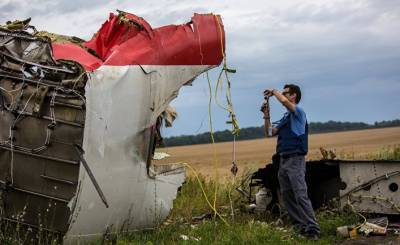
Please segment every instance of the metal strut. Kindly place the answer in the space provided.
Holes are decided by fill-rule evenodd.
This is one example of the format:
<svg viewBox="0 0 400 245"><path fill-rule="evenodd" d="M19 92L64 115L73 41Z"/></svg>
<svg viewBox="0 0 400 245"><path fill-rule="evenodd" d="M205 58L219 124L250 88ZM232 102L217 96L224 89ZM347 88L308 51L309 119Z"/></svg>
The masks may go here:
<svg viewBox="0 0 400 245"><path fill-rule="evenodd" d="M104 203L107 209L109 206L105 196L100 187L86 161L83 156L84 152L83 148L79 145L78 144L74 144L76 150L82 163L92 182L95 188L103 203Z"/></svg>

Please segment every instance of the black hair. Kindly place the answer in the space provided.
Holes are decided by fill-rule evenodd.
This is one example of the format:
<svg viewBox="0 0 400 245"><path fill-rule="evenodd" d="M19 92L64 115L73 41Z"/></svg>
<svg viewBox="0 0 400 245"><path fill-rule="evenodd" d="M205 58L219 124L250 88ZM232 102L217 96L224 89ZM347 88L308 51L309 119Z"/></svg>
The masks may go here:
<svg viewBox="0 0 400 245"><path fill-rule="evenodd" d="M296 99L295 101L297 105L300 102L301 98L301 92L300 87L294 84L286 84L285 86L284 84L284 89L289 88L289 93L291 94L295 93L296 95Z"/></svg>

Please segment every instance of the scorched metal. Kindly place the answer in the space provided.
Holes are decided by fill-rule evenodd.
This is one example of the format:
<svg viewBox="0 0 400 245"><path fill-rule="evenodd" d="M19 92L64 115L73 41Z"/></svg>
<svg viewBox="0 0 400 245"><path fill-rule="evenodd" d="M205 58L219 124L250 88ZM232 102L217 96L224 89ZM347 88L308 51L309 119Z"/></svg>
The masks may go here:
<svg viewBox="0 0 400 245"><path fill-rule="evenodd" d="M182 25L171 25L153 29L144 19L119 10L118 14L112 14L90 41L33 31L29 31L29 21L13 23L2 27L0 31L0 176L1 191L0 208L3 222L17 223L25 227L56 233L67 243L96 238L106 233L134 230L153 227L164 219L170 210L178 188L184 180L185 172L182 166L163 166L161 171L150 165L158 118L177 95L182 86L190 83L201 73L219 64L223 57L225 38L220 16L209 14L195 14L190 22Z"/></svg>

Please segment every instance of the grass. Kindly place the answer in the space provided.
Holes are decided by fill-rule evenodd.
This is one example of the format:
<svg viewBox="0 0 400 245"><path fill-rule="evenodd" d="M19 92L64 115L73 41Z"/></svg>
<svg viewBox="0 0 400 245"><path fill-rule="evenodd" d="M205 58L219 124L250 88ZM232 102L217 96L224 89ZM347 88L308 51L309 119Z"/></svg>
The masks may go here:
<svg viewBox="0 0 400 245"><path fill-rule="evenodd" d="M60 244L62 240L62 236L51 232L48 232L44 230L40 230L39 232L34 232L32 228L15 223L3 220L1 220L0 225L0 244L3 245L28 244L36 244L40 245L45 244L53 245Z"/></svg>
<svg viewBox="0 0 400 245"><path fill-rule="evenodd" d="M378 153L374 155L370 156L370 159L378 160L376 159L385 160L400 160L400 145L395 145L393 146L388 146L384 148Z"/></svg>
<svg viewBox="0 0 400 245"><path fill-rule="evenodd" d="M217 201L218 211L227 221L229 225L225 225L220 219L211 217L200 222L193 222L192 217L213 212L206 203L198 183L194 177L189 177L174 202L174 207L167 221L161 226L149 231L136 232L119 237L117 243L122 245L129 244L245 244L249 243L254 244L340 244L344 239L336 235L336 227L355 224L360 222L359 217L350 211L341 211L335 206L324 207L316 211L316 215L321 227L321 239L316 242L309 241L299 236L291 227L285 216L280 218L267 213L262 215L250 214L242 211L242 207L246 204L246 200L233 190L231 198L234 205L234 217L232 217L228 193L232 190L232 184L227 181L220 183L208 178L199 177L209 199L213 201L214 187L218 185ZM379 153L367 155L367 159L400 160L400 145L383 148ZM347 159L352 158L351 154L346 156Z"/></svg>
<svg viewBox="0 0 400 245"><path fill-rule="evenodd" d="M279 218L268 213L262 214L250 214L242 211L241 208L245 203L237 194L233 194L233 200L235 204L235 214L232 218L229 201L226 194L229 190L229 185L221 185L218 194L218 210L228 223L227 225L217 218L206 219L200 222L193 222L192 217L212 211L206 206L197 182L194 178L189 178L182 188L180 193L174 203L174 207L169 218L165 224L151 231L145 231L133 233L119 237L117 244L211 244L243 244L247 243L256 244L331 244L339 242L343 240L335 235L336 227L356 223L359 219L352 213L340 212L327 209L320 210L317 214L317 218L320 222L322 233L322 239L316 243L308 241L298 235L288 224L286 217ZM215 182L210 181L208 182L202 177L201 179L207 190L211 190L206 194L211 197ZM186 236L188 240L183 240L182 235Z"/></svg>
<svg viewBox="0 0 400 245"><path fill-rule="evenodd" d="M361 158L368 160L400 160L400 145L392 145L382 148L380 151L372 153L364 154ZM338 152L338 158L341 159L354 159L358 158L355 154L354 152L347 152L341 151L343 152Z"/></svg>
<svg viewBox="0 0 400 245"><path fill-rule="evenodd" d="M228 178L218 181L201 176L199 178L209 200L213 201L215 186L218 190L216 207L221 216L227 221L228 226L218 218L213 217L211 208L207 205L197 179L192 176L187 179L174 202L174 207L168 218L164 223L152 230L135 232L127 234L118 234L116 244L124 245L132 244L249 244L338 244L342 242L343 238L336 236L336 227L355 224L360 222L359 217L350 211L341 211L333 205L322 208L316 212L318 221L321 227L321 239L316 242L311 242L299 236L290 226L286 216L279 217L270 213L258 214L251 214L243 211L243 207L247 204L247 200L234 190L239 180L234 183ZM0 226L0 244L21 244L29 239L20 230L20 226L10 226L3 222ZM369 159L400 160L400 144L382 149L379 153L367 155ZM54 237L45 237L40 244L45 244L49 242L53 244L57 243ZM209 214L209 218L195 222L192 217ZM93 244L102 244L100 240ZM232 213L231 202L233 207L233 217ZM345 158L351 158L350 154ZM242 176L237 179L245 178Z"/></svg>

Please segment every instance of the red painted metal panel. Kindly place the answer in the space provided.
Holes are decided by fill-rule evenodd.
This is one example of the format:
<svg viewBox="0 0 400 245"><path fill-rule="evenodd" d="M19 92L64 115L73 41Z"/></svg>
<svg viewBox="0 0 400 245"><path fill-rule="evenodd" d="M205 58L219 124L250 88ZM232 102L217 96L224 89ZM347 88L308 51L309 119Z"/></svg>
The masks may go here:
<svg viewBox="0 0 400 245"><path fill-rule="evenodd" d="M110 14L109 20L107 20L93 38L89 41L84 43L84 46L94 51L98 57L96 57L77 45L56 43L53 44L54 53L55 59L65 59L74 60L82 64L87 70L92 71L103 65L121 66L138 64L143 65L218 65L222 60L225 47L225 37L223 25L220 16L211 14L195 14L190 23L179 25L170 25L154 29L143 19L132 14L125 14L123 21L118 15Z"/></svg>

